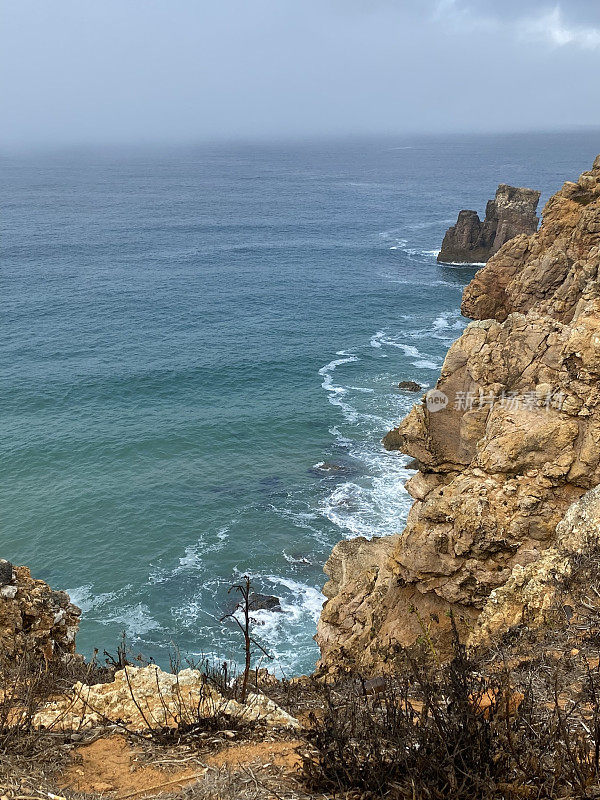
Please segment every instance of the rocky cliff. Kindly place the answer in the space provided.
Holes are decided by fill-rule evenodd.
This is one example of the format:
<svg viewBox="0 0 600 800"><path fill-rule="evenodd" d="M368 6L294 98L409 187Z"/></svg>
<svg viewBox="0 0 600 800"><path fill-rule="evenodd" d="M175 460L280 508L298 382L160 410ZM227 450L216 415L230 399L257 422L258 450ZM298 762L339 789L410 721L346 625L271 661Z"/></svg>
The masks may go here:
<svg viewBox="0 0 600 800"><path fill-rule="evenodd" d="M24 656L48 665L52 661L75 653L75 637L78 629L81 612L79 608L72 604L66 592L53 590L43 581L33 579L28 569L22 566L14 566L6 560L0 560L0 661L4 659L14 662Z"/></svg>
<svg viewBox="0 0 600 800"><path fill-rule="evenodd" d="M364 669L381 669L398 645L409 645L424 636L442 655L448 645L451 610L465 638L475 642L515 621L531 601L532 587L548 586L536 571L536 565L553 564L568 509L600 481L600 155L591 170L562 188L545 206L541 230L531 236L521 235L505 244L464 290L463 313L475 319L448 351L436 389L448 399L440 405L429 393L384 440L385 447L413 456L420 468L406 485L414 501L404 532L391 538L337 545L325 568L331 579L317 635L322 652L322 671L357 665Z"/></svg>
<svg viewBox="0 0 600 800"><path fill-rule="evenodd" d="M507 242L518 235L532 235L537 229L539 220L536 214L540 193L531 189L513 187L502 183L497 190L495 199L488 202L483 223L476 212L471 210L464 210L459 213L457 223L448 230L444 238L437 261L449 263L474 263L485 262Z"/></svg>

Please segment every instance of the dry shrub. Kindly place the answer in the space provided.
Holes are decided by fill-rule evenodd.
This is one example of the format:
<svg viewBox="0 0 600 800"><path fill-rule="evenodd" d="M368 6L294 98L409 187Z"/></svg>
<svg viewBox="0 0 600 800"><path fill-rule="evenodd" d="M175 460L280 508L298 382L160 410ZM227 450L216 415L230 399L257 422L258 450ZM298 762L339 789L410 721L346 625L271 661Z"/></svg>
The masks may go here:
<svg viewBox="0 0 600 800"><path fill-rule="evenodd" d="M64 694L75 682L100 683L112 680L112 670L98 666L94 660L88 663L78 656L46 663L41 662L30 654L26 654L16 659L8 659L0 663L0 765L15 758L27 757L33 754L39 756L45 749L54 747L57 741L66 739L58 730L60 726L57 720L56 730L40 730L33 725L34 717L46 703Z"/></svg>
<svg viewBox="0 0 600 800"><path fill-rule="evenodd" d="M323 689L326 712L309 735L310 747L304 758L303 772L307 786L314 791L341 793L355 789L365 797L401 800L487 800L493 798L600 798L599 769L600 743L600 674L590 669L580 687L560 687L557 674L540 674L534 671L517 686L509 672L483 673L467 655L465 649L455 640L453 662L440 668L432 660L403 651L395 677L387 678L380 691L370 692L369 683L356 678L342 686Z"/></svg>

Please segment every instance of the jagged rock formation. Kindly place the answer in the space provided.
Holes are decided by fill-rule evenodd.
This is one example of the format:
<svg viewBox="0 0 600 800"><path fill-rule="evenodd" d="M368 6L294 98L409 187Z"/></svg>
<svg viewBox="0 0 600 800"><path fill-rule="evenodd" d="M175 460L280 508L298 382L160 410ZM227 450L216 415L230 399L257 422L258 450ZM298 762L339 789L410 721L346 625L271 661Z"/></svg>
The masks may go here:
<svg viewBox="0 0 600 800"><path fill-rule="evenodd" d="M448 396L447 406L417 404L400 426L384 437L385 446L412 455L420 469L406 487L415 500L403 534L353 549L347 541L337 546L330 561L345 560L343 576L332 583L317 631L324 671L357 664L366 669L381 668L397 644L410 645L420 636L426 636L442 654L448 643L448 611L452 611L465 637L477 642L485 625L492 631L501 588L513 585L557 546L557 527L569 507L600 480L600 156L591 171L583 174L577 183L568 183L547 203L540 232L509 241L476 276L464 293L463 312L477 318L448 351L436 389Z"/></svg>
<svg viewBox="0 0 600 800"><path fill-rule="evenodd" d="M67 592L54 591L43 581L33 579L28 568L21 566L14 566L3 559L0 563L0 651L3 658L15 661L25 655L37 661L46 663L75 653L75 636L78 629L81 611L71 603Z"/></svg>
<svg viewBox="0 0 600 800"><path fill-rule="evenodd" d="M465 315L478 319L492 318L503 322L510 312L534 310L564 322L571 322L579 305L585 304L596 291L595 283L600 225L598 214L598 175L600 168L600 157L595 160L592 170L582 174L576 183L566 182L561 191L552 197L544 209L544 221L538 235L533 237L520 236L512 241L483 269L479 271L464 293L462 310Z"/></svg>
<svg viewBox="0 0 600 800"><path fill-rule="evenodd" d="M540 196L540 192L530 189L513 187L500 183L495 198L487 203L485 220L482 223L476 211L464 210L459 213L456 225L451 227L445 235L438 258L439 263L484 263L507 242L517 236L533 234L537 229L539 221L536 211Z"/></svg>
<svg viewBox="0 0 600 800"><path fill-rule="evenodd" d="M271 727L280 727L294 730L300 727L300 723L263 694L249 693L245 704L227 699L208 683L203 673L193 669L185 669L176 674L163 672L156 664L140 668L131 666L116 672L113 682L93 685L77 683L64 696L48 703L34 715L33 722L35 726L69 731L95 727L108 723L122 723L135 732L151 729L176 728L182 724L197 724L200 720L220 716L231 717L246 721L262 722Z"/></svg>
<svg viewBox="0 0 600 800"><path fill-rule="evenodd" d="M565 608L575 611L583 599L577 581L572 578L580 568L582 559L589 555L597 562L600 551L600 486L588 492L569 508L564 518L557 526L554 544L545 551L537 561L524 567L515 567L506 583L492 592L478 620L478 624L469 641L473 645L488 645L499 635L522 622L525 614L528 626L536 626L546 623L558 607ZM587 582L583 588L583 595L593 590Z"/></svg>

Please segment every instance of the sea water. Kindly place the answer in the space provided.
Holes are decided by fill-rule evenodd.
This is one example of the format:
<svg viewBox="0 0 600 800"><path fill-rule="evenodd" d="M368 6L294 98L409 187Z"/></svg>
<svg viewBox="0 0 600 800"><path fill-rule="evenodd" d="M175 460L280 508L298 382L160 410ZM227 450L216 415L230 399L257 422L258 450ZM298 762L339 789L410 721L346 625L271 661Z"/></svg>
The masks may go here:
<svg viewBox="0 0 600 800"><path fill-rule="evenodd" d="M229 587L249 574L256 591L280 597L282 611L257 611L254 634L275 659L268 666L287 675L311 670L319 653L312 638L322 603L323 566L334 544L342 538L400 533L411 501L402 485L410 475L405 455L384 452L380 438L401 420L419 396L397 389L398 381L415 380L425 389L434 385L447 349L466 324L459 311L462 290L475 268L435 263L443 234L463 207L483 212L499 181L541 189L544 199L589 166L600 147L597 133L394 139L140 149L85 149L3 155L3 221L0 313L2 317L0 556L31 566L33 574L64 590L84 609L78 648L89 656L96 649L114 651L123 630L133 650L166 665L173 647L185 656L240 659L241 641L234 625L221 619L233 606Z"/></svg>

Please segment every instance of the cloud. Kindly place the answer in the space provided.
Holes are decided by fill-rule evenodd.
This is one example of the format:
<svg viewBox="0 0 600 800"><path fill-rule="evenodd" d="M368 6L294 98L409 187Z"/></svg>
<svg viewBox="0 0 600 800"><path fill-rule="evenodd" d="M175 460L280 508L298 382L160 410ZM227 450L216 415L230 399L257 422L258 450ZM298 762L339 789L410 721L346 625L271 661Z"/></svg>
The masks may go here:
<svg viewBox="0 0 600 800"><path fill-rule="evenodd" d="M435 0L433 14L434 19L446 23L450 22L457 31L489 30L506 31L521 41L545 43L557 47L573 47L589 50L600 49L600 4L593 2L569 0L567 12L560 4L549 6L545 0L481 0Z"/></svg>
<svg viewBox="0 0 600 800"><path fill-rule="evenodd" d="M595 49L600 48L600 27L568 24L559 5L537 18L524 19L521 24L520 34L523 39L545 41L559 47L574 46L584 49Z"/></svg>

